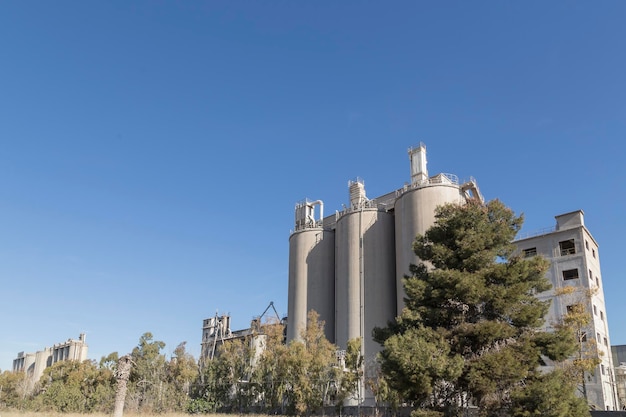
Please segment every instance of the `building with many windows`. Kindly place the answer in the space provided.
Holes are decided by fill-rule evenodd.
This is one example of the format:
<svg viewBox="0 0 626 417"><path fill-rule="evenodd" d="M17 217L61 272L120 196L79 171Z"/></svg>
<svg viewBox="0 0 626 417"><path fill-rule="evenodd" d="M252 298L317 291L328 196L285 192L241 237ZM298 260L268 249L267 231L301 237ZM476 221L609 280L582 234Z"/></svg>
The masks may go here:
<svg viewBox="0 0 626 417"><path fill-rule="evenodd" d="M590 315L589 324L582 329L579 335L584 354L596 357L601 361L594 373L585 373L585 382L580 386L581 394L586 396L589 406L598 410L619 410L616 389L616 383L610 344L609 330L603 291L598 245L584 224L584 214L581 210L555 216L556 226L531 235L518 237L514 243L522 254L527 257L541 255L551 263L547 276L553 286L550 290L537 295L539 299L551 301L549 312L546 318L545 327L549 330L561 322L566 315L576 306L583 306ZM546 365L550 366L549 360L545 359Z"/></svg>

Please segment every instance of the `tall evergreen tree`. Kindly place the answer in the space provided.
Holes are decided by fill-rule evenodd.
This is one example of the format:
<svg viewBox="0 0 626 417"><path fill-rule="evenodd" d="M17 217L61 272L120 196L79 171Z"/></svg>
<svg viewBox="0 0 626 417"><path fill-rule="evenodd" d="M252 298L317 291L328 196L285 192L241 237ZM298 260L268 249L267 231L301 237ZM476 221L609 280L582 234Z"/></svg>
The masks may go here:
<svg viewBox="0 0 626 417"><path fill-rule="evenodd" d="M165 389L164 384L166 373L166 356L161 352L165 346L165 342L154 340L151 332L146 332L140 337L138 345L132 350L131 357L133 364L131 370L129 392L134 411L142 410L147 411L163 411L167 408L164 399L164 395Z"/></svg>
<svg viewBox="0 0 626 417"><path fill-rule="evenodd" d="M273 414L284 414L286 410L285 395L290 387L288 379L290 373L289 364L289 347L284 342L284 332L285 328L283 324L274 320L269 320L263 327L263 332L265 336L263 349L260 353L259 359L254 369L253 378L258 386L261 408L266 412Z"/></svg>
<svg viewBox="0 0 626 417"><path fill-rule="evenodd" d="M290 343L288 349L288 363L289 375L288 382L291 388L287 394L290 405L290 412L294 412L298 415L310 415L329 403L330 390L331 384L339 379L336 354L337 347L329 342L324 335L324 322L320 320L317 312L311 310L307 316L307 326L301 335L301 340L295 340Z"/></svg>
<svg viewBox="0 0 626 417"><path fill-rule="evenodd" d="M384 329L377 329L374 336L383 344L382 367L388 381L407 401L419 406L441 411L450 416L457 415L459 409L471 404L479 407L481 416L495 416L511 411L513 403L511 393L515 391L519 400L524 386L536 386L541 377L537 372L542 353L554 360L563 359L574 351L573 337L563 332L545 333L540 330L550 304L538 300L534 295L551 287L545 276L549 263L541 257L525 258L516 255L512 242L523 221L497 199L486 204L471 202L464 205L448 205L437 208L435 224L422 236L417 236L413 249L421 262L410 267L411 275L405 278L405 308L395 322ZM568 408L573 416L581 415L573 389L560 391L554 401L577 406ZM564 375L555 373L553 379ZM527 402L524 407L533 407Z"/></svg>
<svg viewBox="0 0 626 417"><path fill-rule="evenodd" d="M168 396L167 402L169 409L180 410L185 410L190 397L192 385L199 377L199 371L197 363L194 357L186 351L186 342L181 342L175 349L172 357L167 366Z"/></svg>

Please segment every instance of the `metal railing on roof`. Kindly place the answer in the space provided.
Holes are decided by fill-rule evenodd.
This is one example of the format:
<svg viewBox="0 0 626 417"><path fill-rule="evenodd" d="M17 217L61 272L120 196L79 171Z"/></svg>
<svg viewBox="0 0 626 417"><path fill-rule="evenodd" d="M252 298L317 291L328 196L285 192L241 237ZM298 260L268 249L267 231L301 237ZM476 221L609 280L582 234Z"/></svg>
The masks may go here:
<svg viewBox="0 0 626 417"><path fill-rule="evenodd" d="M356 205L348 207L344 205L343 210L335 212L335 221L344 215L348 213L364 209L378 208L380 210L387 211L391 209L398 197L411 190L426 187L432 185L442 184L459 185L459 180L457 175L449 173L440 173L422 181L414 183L407 183L404 187L391 192L375 199L365 201ZM309 221L303 224L298 224L291 233L307 229L324 228L323 219L316 221ZM298 203L299 205L310 203L309 199L304 199ZM354 182L362 181L358 176ZM473 178L469 179L475 183Z"/></svg>
<svg viewBox="0 0 626 417"><path fill-rule="evenodd" d="M458 177L454 174L446 173L440 173L425 180L413 183L406 183L404 187L399 189L395 193L397 197L408 191L432 185L440 184L444 184L459 185L459 181Z"/></svg>
<svg viewBox="0 0 626 417"><path fill-rule="evenodd" d="M550 233L556 231L556 226L551 226L553 227L548 227L533 231L523 233L519 233L515 238L514 241L522 240L525 239Z"/></svg>

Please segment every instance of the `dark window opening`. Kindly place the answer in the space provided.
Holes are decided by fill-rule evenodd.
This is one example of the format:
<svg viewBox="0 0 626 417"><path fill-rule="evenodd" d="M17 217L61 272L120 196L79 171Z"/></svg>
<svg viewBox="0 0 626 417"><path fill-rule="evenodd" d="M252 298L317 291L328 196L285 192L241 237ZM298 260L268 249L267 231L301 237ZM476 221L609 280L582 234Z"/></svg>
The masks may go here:
<svg viewBox="0 0 626 417"><path fill-rule="evenodd" d="M566 308L567 314L576 314L581 312L582 310L582 308L581 304L574 304L572 305L567 305Z"/></svg>
<svg viewBox="0 0 626 417"><path fill-rule="evenodd" d="M565 241L559 242L561 256L575 254L575 246L574 239L570 239Z"/></svg>
<svg viewBox="0 0 626 417"><path fill-rule="evenodd" d="M563 279L566 280L578 279L579 278L578 269L572 269L570 270L566 270L562 272L563 276Z"/></svg>
<svg viewBox="0 0 626 417"><path fill-rule="evenodd" d="M537 251L536 247L534 248L524 249L523 252L524 253L524 257L532 257L537 255Z"/></svg>

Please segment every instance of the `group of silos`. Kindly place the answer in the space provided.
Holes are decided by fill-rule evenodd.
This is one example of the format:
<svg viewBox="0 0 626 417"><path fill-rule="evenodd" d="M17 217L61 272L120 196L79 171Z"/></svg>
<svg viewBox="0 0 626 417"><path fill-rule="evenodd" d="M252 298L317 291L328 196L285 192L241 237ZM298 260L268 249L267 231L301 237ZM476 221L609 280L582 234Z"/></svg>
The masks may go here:
<svg viewBox="0 0 626 417"><path fill-rule="evenodd" d="M295 228L289 239L289 279L287 341L298 339L305 328L308 312L314 309L325 323L325 336L341 349L346 349L348 340L359 338L363 341L362 352L366 362L372 359L381 348L372 338L372 329L382 327L399 315L404 303L403 277L409 273L409 265L418 262L412 248L416 235L423 234L434 224L436 207L448 203L462 204L468 199L482 199L474 180L460 184L456 176L449 174L439 174L429 177L426 167L426 147L422 144L409 150L411 182L402 188L371 200L366 197L363 180L349 181L349 205L332 215L323 218L323 201L303 201L295 206Z"/></svg>

